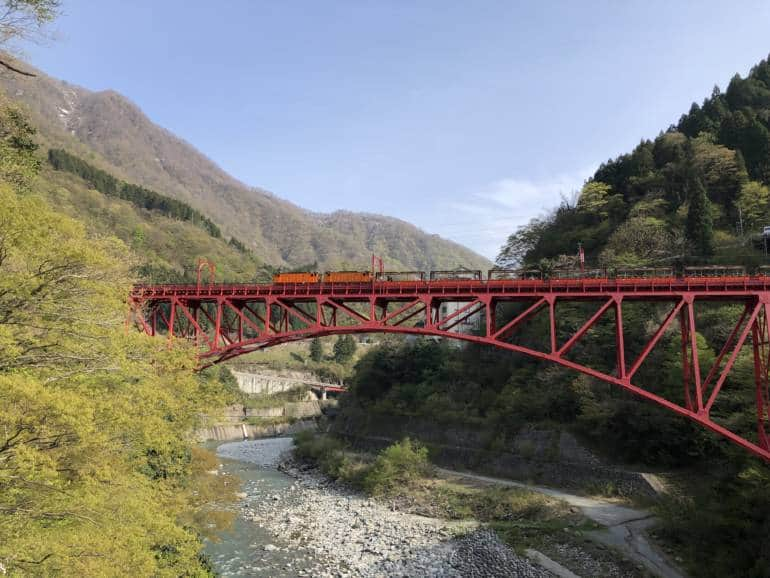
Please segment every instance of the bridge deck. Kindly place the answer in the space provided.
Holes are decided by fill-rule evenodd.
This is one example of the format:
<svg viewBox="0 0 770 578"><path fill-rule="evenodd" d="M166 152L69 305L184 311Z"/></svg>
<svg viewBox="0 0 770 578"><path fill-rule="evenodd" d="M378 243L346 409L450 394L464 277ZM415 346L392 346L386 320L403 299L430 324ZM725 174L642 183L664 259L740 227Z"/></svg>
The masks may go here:
<svg viewBox="0 0 770 578"><path fill-rule="evenodd" d="M379 281L371 283L263 284L213 284L207 285L183 284L135 285L131 297L142 299L157 297L176 297L200 298L224 296L231 297L298 297L335 296L367 300L373 295L392 298L425 295L455 297L487 294L501 296L526 296L548 294L592 295L599 296L616 293L632 296L647 297L654 295L668 295L694 292L732 297L770 291L770 277L759 276L755 277L744 276L740 277L698 277L676 278L672 277L627 279L567 279L545 280L436 281Z"/></svg>
<svg viewBox="0 0 770 578"><path fill-rule="evenodd" d="M213 363L286 342L328 335L376 332L436 336L489 345L557 364L619 387L662 406L712 430L770 462L770 276L691 277L587 278L540 280L489 280L377 281L365 283L136 285L129 300L133 322L147 334L186 338L195 343L201 359ZM712 419L711 410L745 343L749 344L754 357L756 435L750 440L746 431L738 433ZM680 333L683 399L670 400L633 382L640 368L668 331ZM701 373L696 308L710 301L736 305L741 314L708 372ZM600 322L611 323L614 341L600 344L616 359L615 368L594 369L569 355L579 341L608 335L608 331L591 332ZM624 323L623 310L628 303L667 303L649 321L659 325L655 331ZM558 321L569 302L593 302L597 310L578 328ZM530 346L518 339L528 322L536 317L544 321L528 328L537 335ZM633 341L644 343L641 353L627 347L626 332L642 333ZM517 302L524 310L515 312L516 307L497 307L508 302ZM450 302L461 302L458 307L443 307ZM472 330L461 331L466 323Z"/></svg>

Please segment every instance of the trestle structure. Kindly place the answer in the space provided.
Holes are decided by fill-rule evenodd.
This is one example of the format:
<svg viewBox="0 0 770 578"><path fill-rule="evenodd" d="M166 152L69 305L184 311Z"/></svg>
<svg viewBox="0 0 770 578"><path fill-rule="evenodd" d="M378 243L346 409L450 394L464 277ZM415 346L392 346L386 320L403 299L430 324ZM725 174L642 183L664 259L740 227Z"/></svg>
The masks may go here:
<svg viewBox="0 0 770 578"><path fill-rule="evenodd" d="M472 281L415 281L325 284L279 284L137 285L130 294L131 321L148 335L190 339L196 343L203 366L281 343L334 334L369 333L394 333L443 337L494 346L558 364L633 393L704 426L763 459L770 461L770 328L769 324L770 279L751 277L716 278L588 279ZM749 439L712 419L713 409L742 351L753 356L757 435ZM681 337L682 398L674 399L655 391L655 383L637 384L639 371L667 332L677 331ZM708 369L699 353L696 321L698 308L709 303L738 306L741 314ZM601 327L612 327L614 368L592 368L570 353L592 332ZM627 344L630 328L624 324L624 309L637 304L656 304L661 313L647 323L654 327L634 339L644 338L641 350L632 352ZM574 304L592 311L578 328L559 327L561 309ZM538 345L516 342L525 325L541 333Z"/></svg>

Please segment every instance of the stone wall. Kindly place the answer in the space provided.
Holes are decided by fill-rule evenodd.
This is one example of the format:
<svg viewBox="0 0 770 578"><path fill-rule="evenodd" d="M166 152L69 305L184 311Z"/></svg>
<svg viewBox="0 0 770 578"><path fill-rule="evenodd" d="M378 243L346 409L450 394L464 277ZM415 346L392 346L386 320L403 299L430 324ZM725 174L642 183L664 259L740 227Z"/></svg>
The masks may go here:
<svg viewBox="0 0 770 578"><path fill-rule="evenodd" d="M317 429L316 421L313 419L303 419L295 422L265 425L233 424L211 426L200 430L196 434L196 438L201 442L210 440L223 441L251 439L289 435L308 429Z"/></svg>

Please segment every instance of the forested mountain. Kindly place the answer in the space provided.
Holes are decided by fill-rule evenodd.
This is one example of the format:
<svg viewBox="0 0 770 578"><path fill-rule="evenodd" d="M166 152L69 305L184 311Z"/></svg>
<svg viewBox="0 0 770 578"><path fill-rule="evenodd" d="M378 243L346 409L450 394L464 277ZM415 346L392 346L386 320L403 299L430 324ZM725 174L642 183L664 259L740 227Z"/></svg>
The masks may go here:
<svg viewBox="0 0 770 578"><path fill-rule="evenodd" d="M770 66L764 59L744 78L736 74L723 92L717 86L701 105L696 104L673 125L652 140L642 140L633 151L603 163L582 189L576 203L565 202L545 218L535 220L510 236L497 260L504 265L528 264L575 254L578 243L582 243L589 257L603 265L669 264L678 259L702 262L756 263L760 254L752 247L751 238L770 222Z"/></svg>
<svg viewBox="0 0 770 578"><path fill-rule="evenodd" d="M248 187L230 176L190 145L150 121L137 106L114 91L94 92L54 79L36 70L37 77L30 78L8 72L0 73L0 90L24 105L46 148L65 149L119 179L187 203L218 226L226 239L233 237L242 242L261 261L276 267L297 267L317 263L318 268L365 267L372 252L380 254L390 267L410 269L450 268L460 265L484 269L489 263L486 259L455 243L426 233L403 221L383 216L340 212L329 214L312 213L276 197L265 190Z"/></svg>
<svg viewBox="0 0 770 578"><path fill-rule="evenodd" d="M458 425L473 430L491 449L527 459L527 454L516 445L516 435L527 430L569 430L608 461L646 470L674 472L676 492L655 506L662 523L657 535L679 554L691 576L770 576L770 555L761 543L770 529L769 468L747 453L673 413L592 378L549 363L472 344L459 351L443 343L386 343L368 351L360 360L337 419L349 420L351 432L372 423L417 424L404 434L421 437L424 423L449 432ZM724 93L719 89L653 140L643 140L633 151L603 163L573 202L565 201L551 213L512 233L497 260L502 266L576 267L578 243L584 245L589 262L610 267L716 262L756 265L767 260L752 238L770 218L770 65L764 60L745 78L735 76ZM751 348L746 345L738 356L722 391L725 396L711 407L710 418L756 441L756 403ZM673 402L682 403L682 356L680 335L670 327L635 374L635 382ZM701 306L696 313L700 370L706 375L744 307L719 303ZM615 367L613 326L604 319L582 337L570 352L582 364L611 374ZM624 303L625 351L640 352L670 309L660 304ZM558 304L557 343L563 343L584 324L596 308ZM535 316L510 339L538 350L547 350L548 315ZM497 310L499 324L516 317L531 303L518 303Z"/></svg>

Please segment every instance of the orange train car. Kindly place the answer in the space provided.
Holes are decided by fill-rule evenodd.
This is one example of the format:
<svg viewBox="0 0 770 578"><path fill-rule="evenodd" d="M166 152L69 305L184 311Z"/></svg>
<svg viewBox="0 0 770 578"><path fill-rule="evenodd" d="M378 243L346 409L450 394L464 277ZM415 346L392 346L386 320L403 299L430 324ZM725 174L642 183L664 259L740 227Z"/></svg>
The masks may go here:
<svg viewBox="0 0 770 578"><path fill-rule="evenodd" d="M285 273L278 273L273 276L273 283L279 284L284 283L290 283L309 284L318 283L320 280L320 274L313 272L289 272Z"/></svg>
<svg viewBox="0 0 770 578"><path fill-rule="evenodd" d="M359 271L337 271L333 272L326 272L324 275L324 283L368 283L373 281L373 276L371 272L367 271L363 272Z"/></svg>

